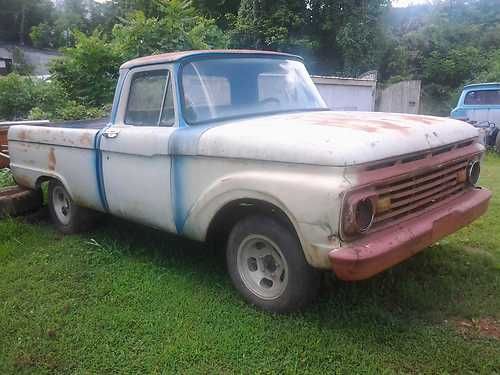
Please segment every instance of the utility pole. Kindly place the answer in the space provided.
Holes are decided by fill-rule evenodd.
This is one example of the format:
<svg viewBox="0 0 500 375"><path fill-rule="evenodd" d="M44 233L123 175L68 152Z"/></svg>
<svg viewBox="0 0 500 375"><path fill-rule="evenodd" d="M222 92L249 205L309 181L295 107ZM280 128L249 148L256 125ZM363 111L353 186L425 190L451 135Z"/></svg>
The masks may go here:
<svg viewBox="0 0 500 375"><path fill-rule="evenodd" d="M21 46L24 46L25 42L24 37L25 28L26 8L26 4L23 0L21 7L21 16L19 34L19 42Z"/></svg>

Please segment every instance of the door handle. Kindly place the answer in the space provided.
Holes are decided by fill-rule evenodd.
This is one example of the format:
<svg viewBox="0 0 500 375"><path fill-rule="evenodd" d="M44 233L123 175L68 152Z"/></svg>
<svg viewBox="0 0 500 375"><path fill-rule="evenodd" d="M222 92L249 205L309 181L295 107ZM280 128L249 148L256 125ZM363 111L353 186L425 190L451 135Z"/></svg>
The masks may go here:
<svg viewBox="0 0 500 375"><path fill-rule="evenodd" d="M110 139L115 138L119 135L120 130L115 128L111 128L113 127L107 129L103 132L103 136Z"/></svg>

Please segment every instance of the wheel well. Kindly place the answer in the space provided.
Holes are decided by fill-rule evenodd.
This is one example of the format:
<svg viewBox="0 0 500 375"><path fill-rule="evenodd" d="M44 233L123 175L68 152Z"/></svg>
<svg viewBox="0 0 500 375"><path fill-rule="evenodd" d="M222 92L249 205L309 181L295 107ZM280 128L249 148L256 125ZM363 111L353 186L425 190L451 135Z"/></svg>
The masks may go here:
<svg viewBox="0 0 500 375"><path fill-rule="evenodd" d="M46 182L52 181L58 181L56 178L48 176L41 176L36 180L36 184L35 185L37 189L42 187L42 184Z"/></svg>
<svg viewBox="0 0 500 375"><path fill-rule="evenodd" d="M206 241L217 249L224 249L229 235L234 225L246 216L258 214L274 218L286 225L296 234L294 226L285 212L273 204L256 199L240 199L228 203L219 210L211 221L208 227Z"/></svg>

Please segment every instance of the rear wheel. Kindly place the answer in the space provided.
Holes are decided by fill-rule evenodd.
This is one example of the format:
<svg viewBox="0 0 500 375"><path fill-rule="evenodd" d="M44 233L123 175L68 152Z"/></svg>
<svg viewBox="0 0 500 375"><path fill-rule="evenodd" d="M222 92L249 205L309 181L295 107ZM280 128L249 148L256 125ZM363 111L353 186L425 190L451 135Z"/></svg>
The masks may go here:
<svg viewBox="0 0 500 375"><path fill-rule="evenodd" d="M313 268L307 263L298 239L293 230L287 225L278 220L264 216L257 215L245 218L236 224L229 237L226 254L228 270L233 283L246 300L252 304L269 311L283 313L301 309L311 302L317 294L319 289L320 275L319 271Z"/></svg>
<svg viewBox="0 0 500 375"><path fill-rule="evenodd" d="M88 230L94 226L98 215L96 212L77 205L73 201L66 189L59 181L50 181L48 189L48 205L51 218L54 224L59 231L65 234L70 234L77 233Z"/></svg>

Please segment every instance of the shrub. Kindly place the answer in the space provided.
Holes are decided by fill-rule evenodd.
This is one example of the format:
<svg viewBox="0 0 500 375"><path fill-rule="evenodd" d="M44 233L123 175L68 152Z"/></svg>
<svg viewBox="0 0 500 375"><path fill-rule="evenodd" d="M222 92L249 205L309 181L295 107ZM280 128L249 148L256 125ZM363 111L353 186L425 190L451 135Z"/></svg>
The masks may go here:
<svg viewBox="0 0 500 375"><path fill-rule="evenodd" d="M33 106L35 86L34 82L30 78L21 76L15 72L4 77L0 77L0 119L7 120L23 119Z"/></svg>
<svg viewBox="0 0 500 375"><path fill-rule="evenodd" d="M0 79L0 119L7 120L20 120L25 119L40 120L44 119L55 120L67 120L97 118L102 117L106 114L107 108L99 107L89 107L70 99L67 93L59 82L55 80L47 81L25 77L14 73Z"/></svg>
<svg viewBox="0 0 500 375"><path fill-rule="evenodd" d="M72 100L68 100L65 104L57 108L53 111L46 111L42 108L38 107L34 107L30 112L28 118L31 120L38 120L49 119L59 121L76 120L93 119L105 117L108 112L109 112L107 107L87 107Z"/></svg>
<svg viewBox="0 0 500 375"><path fill-rule="evenodd" d="M100 106L111 102L118 75L118 70L121 60L115 49L104 37L99 31L95 31L92 35L88 36L80 32L75 33L76 43L74 48L68 48L63 50L64 56L54 61L51 67L51 72L55 80L58 81L67 93L70 99L87 106Z"/></svg>

